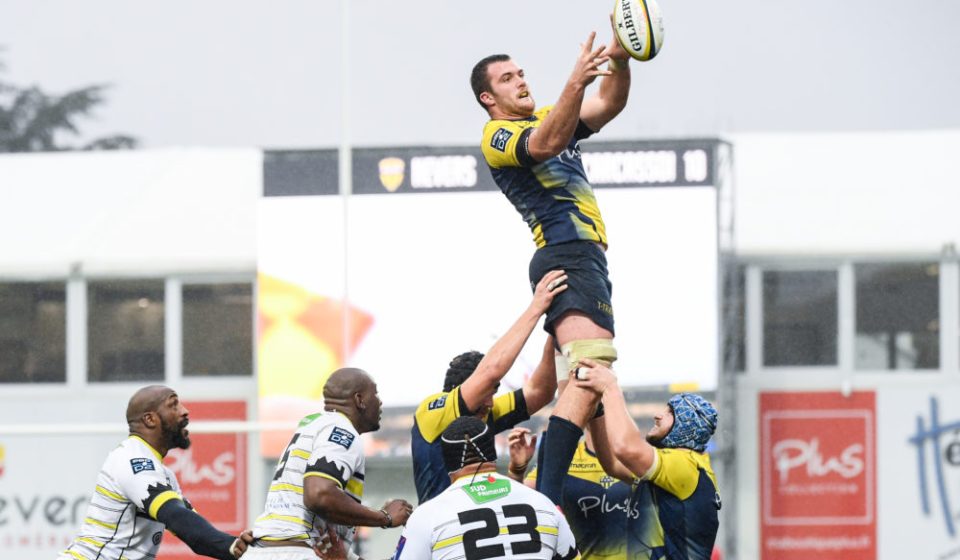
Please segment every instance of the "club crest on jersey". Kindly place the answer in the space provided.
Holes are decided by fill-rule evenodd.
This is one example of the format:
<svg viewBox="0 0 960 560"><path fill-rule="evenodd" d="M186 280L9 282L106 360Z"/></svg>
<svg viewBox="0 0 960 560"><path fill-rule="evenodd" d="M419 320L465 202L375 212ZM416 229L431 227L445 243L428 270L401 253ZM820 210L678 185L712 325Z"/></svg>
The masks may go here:
<svg viewBox="0 0 960 560"><path fill-rule="evenodd" d="M444 395L429 403L428 410L434 410L442 408L445 404L448 395Z"/></svg>
<svg viewBox="0 0 960 560"><path fill-rule="evenodd" d="M146 471L156 471L154 464L152 460L147 458L132 458L130 462L133 473L136 474Z"/></svg>
<svg viewBox="0 0 960 560"><path fill-rule="evenodd" d="M338 427L334 427L327 441L329 441L342 446L346 449L350 448L355 438L354 434L353 434L348 431Z"/></svg>
<svg viewBox="0 0 960 560"><path fill-rule="evenodd" d="M500 128L493 134L491 141L491 147L505 153L507 144L514 133L504 128Z"/></svg>

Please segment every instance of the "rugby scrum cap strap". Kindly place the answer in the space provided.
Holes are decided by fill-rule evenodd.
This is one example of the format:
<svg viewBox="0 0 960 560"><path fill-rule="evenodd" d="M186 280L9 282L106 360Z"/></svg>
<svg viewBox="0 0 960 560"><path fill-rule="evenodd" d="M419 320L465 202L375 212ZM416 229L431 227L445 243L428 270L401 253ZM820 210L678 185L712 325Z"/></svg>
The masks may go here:
<svg viewBox="0 0 960 560"><path fill-rule="evenodd" d="M707 443L716 430L718 417L717 411L713 405L698 395L690 393L680 393L672 397L668 402L674 414L674 424L672 429L660 442L660 446L668 448L686 448L701 452L705 450Z"/></svg>
<svg viewBox="0 0 960 560"><path fill-rule="evenodd" d="M493 431L488 424L473 416L463 416L455 420L445 429L440 438L443 457L447 472L454 472L470 464L496 461L497 455Z"/></svg>

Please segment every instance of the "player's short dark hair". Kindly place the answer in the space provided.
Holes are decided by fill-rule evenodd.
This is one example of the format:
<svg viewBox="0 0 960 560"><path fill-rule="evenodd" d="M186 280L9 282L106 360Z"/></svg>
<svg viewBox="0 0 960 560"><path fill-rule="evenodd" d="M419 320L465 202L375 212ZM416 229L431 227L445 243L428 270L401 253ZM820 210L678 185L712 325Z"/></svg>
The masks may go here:
<svg viewBox="0 0 960 560"><path fill-rule="evenodd" d="M457 356L451 360L450 364L445 376L443 391L448 392L462 384L476 369L478 365L485 355L476 351L468 351Z"/></svg>
<svg viewBox="0 0 960 560"><path fill-rule="evenodd" d="M443 432L441 436L441 448L445 466L448 472L454 472L468 465L486 462L496 462L497 456L493 430L488 424L474 416L461 416L452 422Z"/></svg>
<svg viewBox="0 0 960 560"><path fill-rule="evenodd" d="M491 87L488 71L488 67L491 63L508 61L512 58L508 55L504 54L494 54L486 57L481 60L474 66L470 77L470 81L473 92L478 103L485 109L488 107L480 100L480 95L485 91L490 91Z"/></svg>

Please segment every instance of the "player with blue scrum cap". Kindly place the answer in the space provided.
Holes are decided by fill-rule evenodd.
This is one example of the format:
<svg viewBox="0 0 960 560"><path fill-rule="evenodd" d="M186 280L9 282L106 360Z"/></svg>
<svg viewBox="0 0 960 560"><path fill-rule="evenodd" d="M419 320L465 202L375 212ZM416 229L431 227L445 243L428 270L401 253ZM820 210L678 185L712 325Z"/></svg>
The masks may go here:
<svg viewBox="0 0 960 560"><path fill-rule="evenodd" d="M605 471L622 480L636 483L631 503L639 515L628 517L628 558L648 559L705 560L710 558L719 526L720 497L716 480L706 448L717 427L718 415L713 405L697 394L681 393L671 397L662 412L654 416L654 426L644 436L629 415L622 392L612 371L601 364L585 359L585 376L574 383L601 396L606 414L589 425L595 445Z"/></svg>

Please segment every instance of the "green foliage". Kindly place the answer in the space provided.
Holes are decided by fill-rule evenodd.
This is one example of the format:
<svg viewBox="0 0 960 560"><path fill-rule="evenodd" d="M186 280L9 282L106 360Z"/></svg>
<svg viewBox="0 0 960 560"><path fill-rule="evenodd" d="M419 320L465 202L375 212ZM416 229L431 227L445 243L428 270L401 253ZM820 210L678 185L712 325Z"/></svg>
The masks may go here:
<svg viewBox="0 0 960 560"><path fill-rule="evenodd" d="M94 109L105 103L105 85L95 85L70 91L62 95L53 95L45 92L36 86L20 87L0 79L0 152L34 152L43 151L128 149L137 147L137 139L128 135L117 135L96 139L84 145L77 146L65 144L62 139L66 135L80 135L78 121L84 117L89 117ZM0 72L4 68L0 62Z"/></svg>

